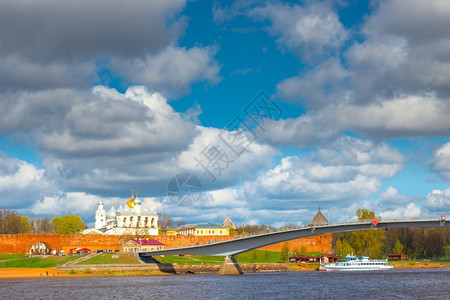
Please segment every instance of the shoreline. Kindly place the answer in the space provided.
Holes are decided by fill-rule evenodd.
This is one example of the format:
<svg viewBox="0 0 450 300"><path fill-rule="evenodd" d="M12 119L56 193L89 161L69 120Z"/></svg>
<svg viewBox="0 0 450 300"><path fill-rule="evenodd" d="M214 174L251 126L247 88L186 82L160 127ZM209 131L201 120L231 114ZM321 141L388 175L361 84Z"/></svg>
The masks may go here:
<svg viewBox="0 0 450 300"><path fill-rule="evenodd" d="M180 273L174 274L162 272L142 271L114 271L106 269L102 271L91 271L89 268L72 271L59 270L56 268L0 268L0 279L15 279L38 278L49 278L47 279L74 277L105 277L128 276L158 276L181 275L185 275ZM252 271L247 268L245 273L265 272L269 271L274 272L293 272L316 271L318 268L314 265L307 265L286 264L288 268L287 270L286 267L280 268L270 264L263 264L267 267L267 271L263 269ZM393 263L394 269L404 269L427 268L450 268L450 264L435 263L417 264L410 264L406 263ZM217 274L215 273L201 273L204 274Z"/></svg>

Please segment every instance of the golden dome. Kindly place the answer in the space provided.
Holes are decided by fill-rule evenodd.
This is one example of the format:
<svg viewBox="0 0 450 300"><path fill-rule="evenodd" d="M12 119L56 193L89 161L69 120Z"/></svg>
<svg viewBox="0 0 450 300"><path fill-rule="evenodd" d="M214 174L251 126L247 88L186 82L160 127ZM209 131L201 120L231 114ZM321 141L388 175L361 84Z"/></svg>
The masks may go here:
<svg viewBox="0 0 450 300"><path fill-rule="evenodd" d="M133 190L132 193L132 197L127 201L127 205L131 208L134 208L135 204L134 202L135 198L134 199Z"/></svg>

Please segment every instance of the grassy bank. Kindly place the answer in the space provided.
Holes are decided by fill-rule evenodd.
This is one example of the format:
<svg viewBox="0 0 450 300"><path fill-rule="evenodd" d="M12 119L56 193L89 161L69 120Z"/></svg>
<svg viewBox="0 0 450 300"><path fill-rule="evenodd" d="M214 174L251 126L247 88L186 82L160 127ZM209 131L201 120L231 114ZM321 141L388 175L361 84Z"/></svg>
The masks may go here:
<svg viewBox="0 0 450 300"><path fill-rule="evenodd" d="M75 265L106 264L139 264L139 261L134 257L129 254L106 253L105 253L98 255L86 260L80 262Z"/></svg>
<svg viewBox="0 0 450 300"><path fill-rule="evenodd" d="M20 258L24 258L27 256L24 254L8 254L0 253L0 261L3 260L8 260Z"/></svg>
<svg viewBox="0 0 450 300"><path fill-rule="evenodd" d="M80 258L80 256L54 256L40 257L42 256L36 257L23 257L24 255L22 253L22 258L13 257L11 256L8 260L4 260L0 262L0 268L52 268Z"/></svg>
<svg viewBox="0 0 450 300"><path fill-rule="evenodd" d="M417 261L412 260L408 261L399 261L389 262L390 265L394 266L394 268L423 268L444 267L450 267L450 260L429 261Z"/></svg>

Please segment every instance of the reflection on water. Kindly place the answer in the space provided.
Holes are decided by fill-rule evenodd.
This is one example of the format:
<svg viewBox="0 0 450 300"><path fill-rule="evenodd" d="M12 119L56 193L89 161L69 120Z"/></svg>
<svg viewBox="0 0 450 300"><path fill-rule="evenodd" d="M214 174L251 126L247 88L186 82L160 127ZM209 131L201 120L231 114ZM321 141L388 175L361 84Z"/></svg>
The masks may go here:
<svg viewBox="0 0 450 300"><path fill-rule="evenodd" d="M448 299L450 276L450 267L440 269L414 269L364 272L300 272L278 273L258 273L233 276L202 275L156 276L130 277L105 277L16 279L0 280L1 299L109 299L113 298L136 299L152 298L163 299L288 299L310 298L319 299L363 299L386 298L421 299L433 298L440 299Z"/></svg>

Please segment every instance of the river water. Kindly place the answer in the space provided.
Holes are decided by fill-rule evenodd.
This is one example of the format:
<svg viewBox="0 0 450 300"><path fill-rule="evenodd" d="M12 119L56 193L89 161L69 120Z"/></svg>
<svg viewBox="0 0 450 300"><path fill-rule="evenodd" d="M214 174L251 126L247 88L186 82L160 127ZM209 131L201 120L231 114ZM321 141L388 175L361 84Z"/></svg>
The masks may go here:
<svg viewBox="0 0 450 300"><path fill-rule="evenodd" d="M385 271L323 272L250 273L236 276L204 275L144 276L138 277L87 277L65 278L10 279L0 280L0 299L373 299L450 299L450 268L438 268L436 269L397 269Z"/></svg>

